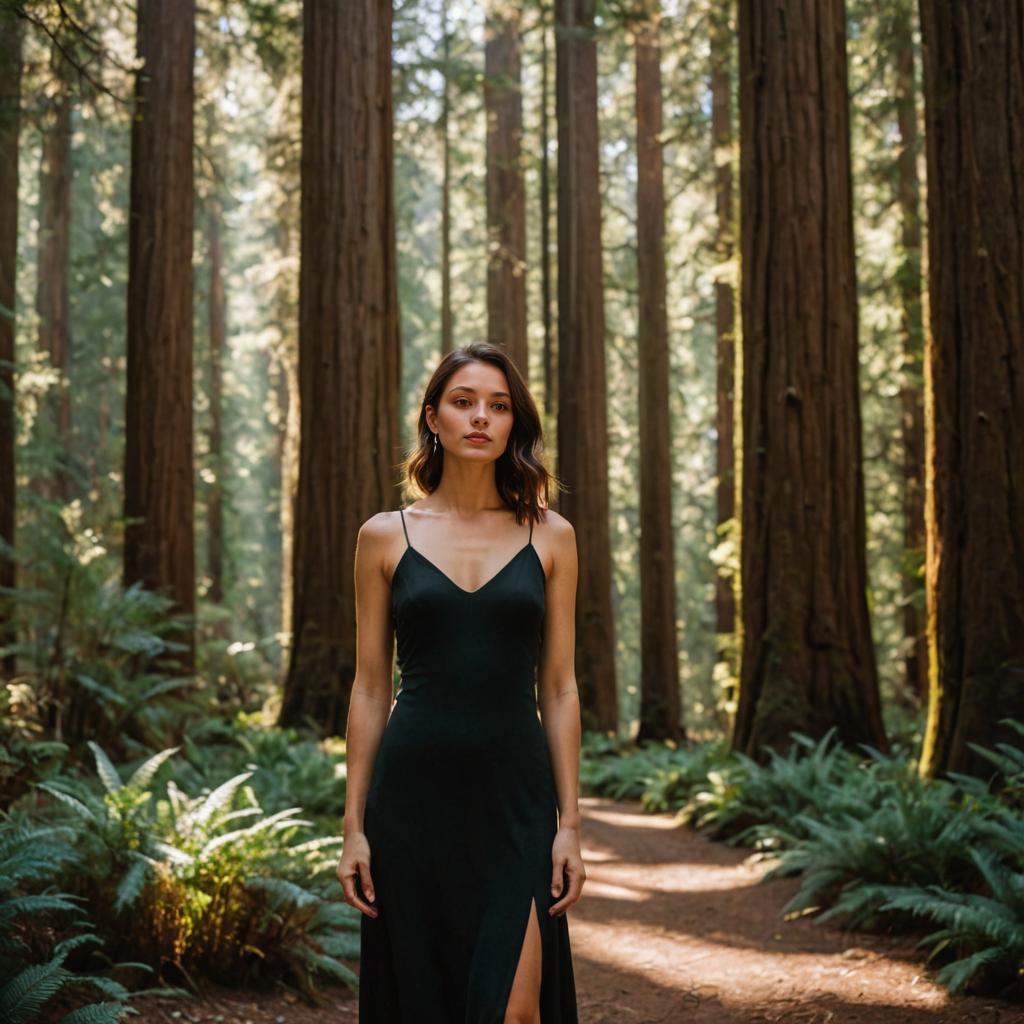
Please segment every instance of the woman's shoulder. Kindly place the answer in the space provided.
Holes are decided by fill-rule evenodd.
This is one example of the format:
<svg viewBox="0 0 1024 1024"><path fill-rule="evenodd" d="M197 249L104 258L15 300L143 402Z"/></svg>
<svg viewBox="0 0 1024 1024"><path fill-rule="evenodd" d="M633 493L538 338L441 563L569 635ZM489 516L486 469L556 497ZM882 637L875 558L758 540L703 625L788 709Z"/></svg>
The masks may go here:
<svg viewBox="0 0 1024 1024"><path fill-rule="evenodd" d="M542 518L539 522L545 532L550 535L553 540L566 540L574 535L574 528L569 520L553 509L544 507L541 511Z"/></svg>
<svg viewBox="0 0 1024 1024"><path fill-rule="evenodd" d="M359 541L382 542L387 542L394 536L396 531L401 532L401 512L397 509L377 512L364 521L357 532Z"/></svg>

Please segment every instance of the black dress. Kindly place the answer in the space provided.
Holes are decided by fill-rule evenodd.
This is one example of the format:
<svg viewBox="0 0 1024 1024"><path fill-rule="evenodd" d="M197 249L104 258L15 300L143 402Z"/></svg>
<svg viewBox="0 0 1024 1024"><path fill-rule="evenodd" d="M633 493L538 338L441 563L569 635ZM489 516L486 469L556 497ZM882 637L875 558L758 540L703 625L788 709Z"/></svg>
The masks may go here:
<svg viewBox="0 0 1024 1024"><path fill-rule="evenodd" d="M364 813L378 918L361 915L360 1024L502 1024L532 906L536 909L542 948L541 1024L578 1024L567 917L547 913L557 897L551 896L552 845L557 829L557 797L545 733L537 713L535 674L545 607L545 573L530 532L528 543L480 588L467 592L412 546L401 510L407 546L392 576L392 611L402 681L374 762Z"/></svg>

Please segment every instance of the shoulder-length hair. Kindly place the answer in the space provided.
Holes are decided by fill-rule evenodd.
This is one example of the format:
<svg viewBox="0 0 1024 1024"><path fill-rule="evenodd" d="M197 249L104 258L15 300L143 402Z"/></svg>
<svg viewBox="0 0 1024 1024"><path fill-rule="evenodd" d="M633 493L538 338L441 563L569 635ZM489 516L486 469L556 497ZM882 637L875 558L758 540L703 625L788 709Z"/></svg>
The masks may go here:
<svg viewBox="0 0 1024 1024"><path fill-rule="evenodd" d="M425 389L417 421L417 443L400 464L403 492L418 497L432 493L440 483L444 466L444 448L440 445L434 450L432 432L426 422L426 406L438 409L448 381L459 368L471 362L488 362L505 372L511 398L513 424L505 451L498 458L495 467L495 482L502 501L514 510L517 523L522 524L528 517L535 522L543 518L543 509L549 506L549 491L560 487L557 477L547 469L542 460L544 449L542 423L535 402L518 368L505 350L487 342L473 342L449 352L435 369Z"/></svg>

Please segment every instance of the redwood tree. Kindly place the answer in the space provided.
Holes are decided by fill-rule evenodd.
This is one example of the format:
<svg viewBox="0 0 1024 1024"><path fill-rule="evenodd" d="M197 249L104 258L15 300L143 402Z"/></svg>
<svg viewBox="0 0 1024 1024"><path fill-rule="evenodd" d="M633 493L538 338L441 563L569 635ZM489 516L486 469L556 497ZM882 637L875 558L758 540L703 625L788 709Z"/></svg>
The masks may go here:
<svg viewBox="0 0 1024 1024"><path fill-rule="evenodd" d="M523 373L527 374L526 227L525 188L521 163L522 105L520 74L519 4L508 0L488 0L485 50L486 176L488 247L487 302L489 341L505 348Z"/></svg>
<svg viewBox="0 0 1024 1024"><path fill-rule="evenodd" d="M576 628L576 673L580 692L584 727L609 731L618 725L610 553L604 311L598 142L596 42L594 35L595 0L556 0L556 108L558 131L558 191L557 214L558 252L558 474L568 488L559 497L559 510L575 527L579 564Z"/></svg>
<svg viewBox="0 0 1024 1024"><path fill-rule="evenodd" d="M643 17L635 29L637 156L639 356L640 508L641 652L640 724L637 739L682 739L684 735L681 707L676 624L675 566L672 515L672 475L664 470L671 462L671 422L669 412L669 364L666 295L665 224L662 140L662 104L659 31L660 13L657 0L646 0Z"/></svg>
<svg viewBox="0 0 1024 1024"><path fill-rule="evenodd" d="M736 336L735 293L732 274L727 268L735 264L735 229L733 171L732 57L734 50L734 36L730 23L733 7L732 3L713 6L710 16L709 27L711 61L712 149L715 170L716 226L715 248L720 269L715 281L716 365L716 465L717 493L716 523L720 535L736 514L736 461L734 427L735 412ZM735 657L736 611L734 574L718 571L715 578L715 626L718 660L726 663L727 677L734 680L737 666ZM735 693L727 693L729 700L735 700Z"/></svg>
<svg viewBox="0 0 1024 1024"><path fill-rule="evenodd" d="M452 165L451 154L450 122L452 79L450 56L451 44L448 4L447 0L441 2L442 53L442 99L437 131L442 151L441 272L441 356L446 354L454 348L454 328L452 302L451 237L452 233L451 220Z"/></svg>
<svg viewBox="0 0 1024 1024"><path fill-rule="evenodd" d="M1024 723L1024 187L1024 5L1018 0L978 0L968 5L921 0L925 82L930 322L926 338L926 367L932 423L928 441L928 557L929 645L932 651L930 707L920 767L929 776L946 770L988 776L996 769L968 746L1021 741L1000 719L1010 717Z"/></svg>
<svg viewBox="0 0 1024 1024"><path fill-rule="evenodd" d="M47 355L50 365L60 373L55 394L49 403L53 415L54 439L59 446L59 469L46 487L65 501L72 496L69 469L71 434L70 368L71 346L69 295L72 164L71 157L71 132L72 98L69 66L58 48L53 46L51 62L55 78L55 89L50 108L45 112L40 166L37 261L38 266L36 304L39 321L39 350Z"/></svg>
<svg viewBox="0 0 1024 1024"><path fill-rule="evenodd" d="M14 396L16 269L18 225L19 140L22 57L20 20L8 5L0 5L0 539L12 547L15 543L16 510L15 455L16 426ZM16 562L0 554L0 585L12 589L16 581ZM12 620L5 611L0 619L0 643L7 644L13 641ZM4 674L10 676L16 669L14 655L7 655L3 661Z"/></svg>
<svg viewBox="0 0 1024 1024"><path fill-rule="evenodd" d="M224 500L227 462L224 450L223 401L223 364L227 330L222 233L223 207L218 197L210 197L207 218L208 267L208 323L210 354L209 381L209 461L214 477L208 490L207 533L207 570L210 580L207 599L215 604L224 600Z"/></svg>
<svg viewBox="0 0 1024 1024"><path fill-rule="evenodd" d="M844 743L866 742L886 750L868 611L861 425L859 404L857 306L852 220L844 0L750 0L739 5L743 360L742 581L743 648L734 747L762 759L764 746L787 750L793 729L818 738L834 725Z"/></svg>
<svg viewBox="0 0 1024 1024"><path fill-rule="evenodd" d="M905 549L903 618L906 654L904 660L907 691L924 703L928 692L928 660L926 618L919 609L922 581L919 572L925 558L925 437L921 257L920 183L918 176L918 114L911 3L902 1L895 9L893 42L896 71L896 109L900 146L897 163L902 262L898 278L902 339L904 355L901 389L904 493L904 545Z"/></svg>
<svg viewBox="0 0 1024 1024"><path fill-rule="evenodd" d="M124 579L172 596L178 612L195 613L193 434L193 330L192 289L194 0L139 0L137 50L143 64L137 73L131 151L127 318L127 382L124 485L125 499ZM179 638L188 648L180 657L182 671L192 670L194 655L194 633L190 628Z"/></svg>
<svg viewBox="0 0 1024 1024"><path fill-rule="evenodd" d="M282 726L312 722L324 734L344 734L355 664L355 603L353 563L358 529L367 518L398 500L394 467L401 457L396 410L400 377L392 157L391 7L371 0L306 0L303 18L301 253L299 319L300 456L295 508L292 643L280 719Z"/></svg>

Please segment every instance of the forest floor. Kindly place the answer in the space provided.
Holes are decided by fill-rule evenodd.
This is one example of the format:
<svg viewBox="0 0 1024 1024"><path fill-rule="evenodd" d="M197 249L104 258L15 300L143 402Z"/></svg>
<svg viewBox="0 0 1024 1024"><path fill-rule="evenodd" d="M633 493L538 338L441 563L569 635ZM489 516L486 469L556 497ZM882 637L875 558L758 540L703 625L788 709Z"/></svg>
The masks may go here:
<svg viewBox="0 0 1024 1024"><path fill-rule="evenodd" d="M915 949L915 940L849 932L807 917L784 922L780 910L799 888L799 878L759 883L769 866L747 862L751 851L725 845L675 824L671 814L645 814L638 803L582 797L582 846L587 875L583 896L568 914L581 1024L949 1024L1024 1024L1024 1006L996 1000L954 996L925 977L923 953ZM216 989L202 1000L173 1000L154 996L134 1001L140 1024L357 1024L355 996L339 989L328 1007L313 1009L285 994L260 995Z"/></svg>

